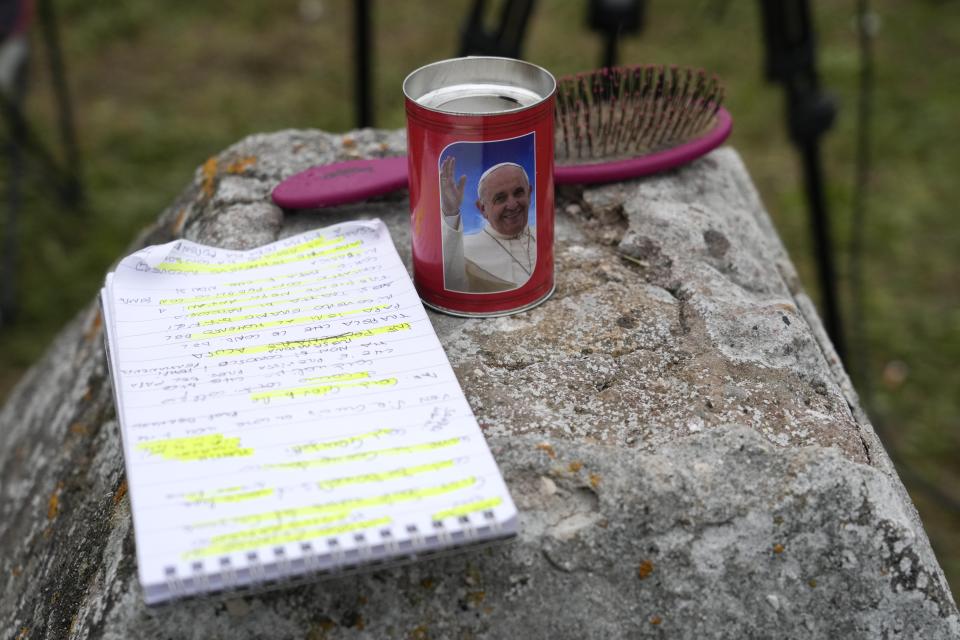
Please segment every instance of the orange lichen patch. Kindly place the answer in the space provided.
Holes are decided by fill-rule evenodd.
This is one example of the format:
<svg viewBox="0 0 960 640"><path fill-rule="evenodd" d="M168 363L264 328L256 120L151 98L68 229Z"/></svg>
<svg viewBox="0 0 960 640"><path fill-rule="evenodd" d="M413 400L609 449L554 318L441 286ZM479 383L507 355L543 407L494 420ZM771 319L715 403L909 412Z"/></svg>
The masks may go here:
<svg viewBox="0 0 960 640"><path fill-rule="evenodd" d="M336 627L338 625L332 619L328 617L324 617L318 623L320 627L323 631L328 631Z"/></svg>
<svg viewBox="0 0 960 640"><path fill-rule="evenodd" d="M328 638L328 632L338 626L332 619L327 616L323 616L318 622L311 626L306 636L307 640L324 640Z"/></svg>
<svg viewBox="0 0 960 640"><path fill-rule="evenodd" d="M215 181L218 170L218 162L216 157L210 157L204 164L202 168L202 179L201 186L204 194L208 197L212 197L214 193Z"/></svg>
<svg viewBox="0 0 960 640"><path fill-rule="evenodd" d="M256 164L257 160L257 156L245 156L230 163L227 168L227 173L234 175L243 173L247 169Z"/></svg>
<svg viewBox="0 0 960 640"><path fill-rule="evenodd" d="M50 497L48 501L48 509L47 516L49 520L55 519L59 511L59 496L62 491L64 486L62 481L57 483L57 485Z"/></svg>
<svg viewBox="0 0 960 640"><path fill-rule="evenodd" d="M21 627L18 635L16 636L17 640L26 640L29 636L30 629L27 627Z"/></svg>
<svg viewBox="0 0 960 640"><path fill-rule="evenodd" d="M780 554L784 552L785 548L782 544L778 543L775 543L773 547L773 552L777 554Z"/></svg>
<svg viewBox="0 0 960 640"><path fill-rule="evenodd" d="M589 478L590 484L593 489L597 489L601 482L601 475L594 473L590 473Z"/></svg>
<svg viewBox="0 0 960 640"><path fill-rule="evenodd" d="M650 623L653 625L658 625L662 623L662 619L661 617L657 615L653 615L650 619Z"/></svg>
<svg viewBox="0 0 960 640"><path fill-rule="evenodd" d="M22 571L22 566L18 565L14 566L11 570L13 577L18 577L22 575L23 569Z"/></svg>
<svg viewBox="0 0 960 640"><path fill-rule="evenodd" d="M89 431L87 425L81 422L77 422L72 424L69 428L70 433L79 436L83 436L88 435Z"/></svg>
<svg viewBox="0 0 960 640"><path fill-rule="evenodd" d="M555 459L557 455L555 451L552 446L548 443L541 443L535 446L539 449L543 451L552 459Z"/></svg>
<svg viewBox="0 0 960 640"><path fill-rule="evenodd" d="M643 560L640 564L638 568L638 575L641 580L646 579L654 570L654 565L652 561L648 560Z"/></svg>
<svg viewBox="0 0 960 640"><path fill-rule="evenodd" d="M361 615L357 614L353 621L352 627L358 630L362 631L365 627L365 623Z"/></svg>
<svg viewBox="0 0 960 640"><path fill-rule="evenodd" d="M363 595L359 596L357 601L358 605L362 606L368 604L369 601L367 597Z"/></svg>
<svg viewBox="0 0 960 640"><path fill-rule="evenodd" d="M817 586L817 582L816 579L812 578L808 580L808 584L811 588L815 588Z"/></svg>
<svg viewBox="0 0 960 640"><path fill-rule="evenodd" d="M410 632L409 638L412 640L429 640L428 627L425 625L419 625Z"/></svg>
<svg viewBox="0 0 960 640"><path fill-rule="evenodd" d="M90 323L84 331L84 340L88 342L92 341L99 333L100 329L102 326L102 314L98 309Z"/></svg>
<svg viewBox="0 0 960 640"><path fill-rule="evenodd" d="M85 402L89 402L93 397L93 391L92 387L88 386L85 390L82 400Z"/></svg>
<svg viewBox="0 0 960 640"><path fill-rule="evenodd" d="M178 212L170 228L171 233L178 236L182 233L187 215L187 208L181 208Z"/></svg>
<svg viewBox="0 0 960 640"><path fill-rule="evenodd" d="M607 519L602 519L597 522L597 526L604 529L608 529L609 523Z"/></svg>
<svg viewBox="0 0 960 640"><path fill-rule="evenodd" d="M385 153L388 151L389 147L386 143L379 143L378 148L381 153Z"/></svg>
<svg viewBox="0 0 960 640"><path fill-rule="evenodd" d="M466 596L467 601L471 604L476 606L481 604L485 598L485 592L481 590L477 591L468 592Z"/></svg>
<svg viewBox="0 0 960 640"><path fill-rule="evenodd" d="M488 606L483 608L483 612L487 615L491 615L494 611L493 607Z"/></svg>
<svg viewBox="0 0 960 640"><path fill-rule="evenodd" d="M434 580L428 577L424 578L420 581L420 585L425 589L432 589L434 586Z"/></svg>
<svg viewBox="0 0 960 640"><path fill-rule="evenodd" d="M114 493L112 498L114 507L118 506L127 493L128 488L127 481L123 480L117 489Z"/></svg>
<svg viewBox="0 0 960 640"><path fill-rule="evenodd" d="M341 143L343 148L348 149L353 149L356 145L356 141L352 137L348 136L344 136Z"/></svg>
<svg viewBox="0 0 960 640"><path fill-rule="evenodd" d="M583 463L579 461L576 461L569 463L568 468L571 473L576 473L580 471L583 467Z"/></svg>

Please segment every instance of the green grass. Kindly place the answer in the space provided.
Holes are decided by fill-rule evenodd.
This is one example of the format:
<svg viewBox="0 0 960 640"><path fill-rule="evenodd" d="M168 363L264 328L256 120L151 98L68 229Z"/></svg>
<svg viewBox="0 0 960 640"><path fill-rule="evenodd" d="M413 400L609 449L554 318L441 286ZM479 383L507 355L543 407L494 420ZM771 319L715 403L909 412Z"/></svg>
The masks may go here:
<svg viewBox="0 0 960 640"><path fill-rule="evenodd" d="M139 230L172 201L204 160L247 134L289 128L351 129L352 123L350 3L319 0L284 0L217 3L206 0L98 2L63 0L57 4L82 153L82 171L90 202L82 215L61 209L39 171L31 172L19 230L21 314L16 323L0 328L0 399L70 317L93 297L105 272ZM865 231L865 323L861 337L869 347L867 367L857 378L873 380L873 411L900 457L927 480L960 497L960 226L953 220L960 187L953 174L960 165L960 134L954 124L960 108L955 62L960 52L960 3L875 1L882 23L877 39L869 213ZM740 151L810 291L816 292L807 219L797 159L785 135L782 90L765 83L756 3L688 0L674 3L649 3L647 31L622 43L624 63L672 63L707 67L723 77L736 126L731 143ZM823 157L845 293L854 172L858 57L853 0L816 4L821 82L843 105L834 128L825 139ZM455 54L467 1L375 2L375 108L378 127L403 127L400 81L414 67ZM589 69L600 59L601 42L583 27L586 2L541 1L523 53L558 74ZM955 592L960 592L960 518L917 490L914 498ZM32 122L51 144L56 140L55 115L42 55L37 55L28 107Z"/></svg>

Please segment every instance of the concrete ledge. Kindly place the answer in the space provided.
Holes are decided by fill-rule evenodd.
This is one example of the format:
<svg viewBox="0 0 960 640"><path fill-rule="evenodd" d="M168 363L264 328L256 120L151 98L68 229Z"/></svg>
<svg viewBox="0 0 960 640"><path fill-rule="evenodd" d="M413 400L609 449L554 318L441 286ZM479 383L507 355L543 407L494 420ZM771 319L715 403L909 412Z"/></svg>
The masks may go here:
<svg viewBox="0 0 960 640"><path fill-rule="evenodd" d="M960 616L914 509L864 414L736 152L722 148L684 169L634 182L560 192L557 228L557 294L526 315L486 320L430 315L522 512L523 533L511 544L264 594L146 609L137 583L129 505L96 305L80 313L18 387L0 414L0 585L0 633L12 637L112 637L509 638L757 637L960 638ZM388 223L399 251L410 264L406 194L328 211L282 212L268 201L277 180L321 161L404 152L402 133L365 130L342 136L302 130L252 136L205 163L182 195L135 244L140 245L182 237L230 248L246 248L339 220L376 216Z"/></svg>

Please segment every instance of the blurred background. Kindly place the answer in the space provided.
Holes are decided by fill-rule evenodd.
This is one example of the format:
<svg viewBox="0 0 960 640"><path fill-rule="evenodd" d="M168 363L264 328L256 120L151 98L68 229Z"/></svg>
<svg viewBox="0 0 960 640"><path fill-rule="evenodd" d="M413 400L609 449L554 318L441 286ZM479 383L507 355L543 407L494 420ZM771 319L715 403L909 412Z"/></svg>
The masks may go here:
<svg viewBox="0 0 960 640"><path fill-rule="evenodd" d="M316 128L341 133L364 123L383 128L404 127L400 82L412 68L462 52L466 25L478 3L471 1L236 0L228 5L210 0L33 0L32 22L16 23L21 2L2 0L0 17L6 24L0 67L4 120L0 169L3 314L0 318L0 403L68 320L93 299L109 266L124 252L138 230L153 221L189 181L199 164L247 134L290 128ZM824 0L810 3L815 49L779 50L801 73L791 90L814 95L795 130L813 139L822 163L824 207L833 244L831 284L841 319L849 371L915 502L955 594L960 594L960 241L956 218L960 201L959 87L956 60L960 58L960 3L948 0ZM788 130L788 83L771 81L767 61L796 31L771 38L770 4L723 0L649 0L619 21L615 38L606 34L593 4L630 12L630 1L540 0L529 3L512 37L520 56L561 75L595 68L614 58L621 64L678 64L704 68L721 76L735 125L730 142L742 155L807 288L824 309L802 163ZM504 2L490 1L470 37L496 32ZM357 16L366 7L369 30L363 56L358 57ZM369 64L368 93L357 92L356 63ZM830 127L830 104L839 107Z"/></svg>

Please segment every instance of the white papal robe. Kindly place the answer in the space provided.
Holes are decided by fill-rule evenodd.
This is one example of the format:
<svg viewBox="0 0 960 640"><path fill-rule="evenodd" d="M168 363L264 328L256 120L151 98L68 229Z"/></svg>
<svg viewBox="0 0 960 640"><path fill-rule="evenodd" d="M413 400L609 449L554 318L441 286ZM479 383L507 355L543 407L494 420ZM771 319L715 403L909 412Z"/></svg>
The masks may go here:
<svg viewBox="0 0 960 640"><path fill-rule="evenodd" d="M444 282L447 290L481 293L516 289L528 281L536 264L536 228L527 227L514 238L499 233L486 222L478 233L463 234L460 214L444 217L443 232Z"/></svg>

